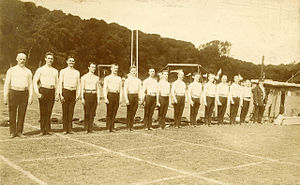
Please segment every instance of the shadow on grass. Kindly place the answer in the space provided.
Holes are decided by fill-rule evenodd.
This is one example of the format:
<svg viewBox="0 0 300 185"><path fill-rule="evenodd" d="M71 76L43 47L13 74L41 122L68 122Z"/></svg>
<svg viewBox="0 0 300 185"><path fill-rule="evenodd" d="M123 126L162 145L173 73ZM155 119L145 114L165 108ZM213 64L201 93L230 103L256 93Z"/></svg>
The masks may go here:
<svg viewBox="0 0 300 185"><path fill-rule="evenodd" d="M72 131L76 133L79 132L86 132L87 130L83 120L74 119L73 122L73 126ZM126 130L128 129L127 125L126 120L125 118L117 118L115 122L123 125L116 127L115 128L116 131L122 130ZM143 122L141 119L135 120L135 121L133 129L136 130L140 130L145 129ZM38 130L35 130L24 133L24 135L29 136L37 135L41 133L40 129L36 129ZM98 131L104 131L109 130L105 127L101 127L94 124L93 131L97 132ZM174 127L174 119L166 118L166 126L170 127ZM189 126L190 122L185 118L182 119L181 126L184 127ZM57 128L53 129L54 128L50 129L50 132L55 133L63 133L64 131L62 128L58 129ZM152 128L155 129L159 128L160 126L157 121L158 120L153 120ZM204 125L204 123L203 118L198 120L196 126ZM59 124L63 124L62 123L59 119L58 123L57 121L51 123L51 125ZM212 125L217 125L217 121L212 121ZM105 122L105 118L103 119L99 119L99 121ZM226 125L230 123L224 121L223 125Z"/></svg>

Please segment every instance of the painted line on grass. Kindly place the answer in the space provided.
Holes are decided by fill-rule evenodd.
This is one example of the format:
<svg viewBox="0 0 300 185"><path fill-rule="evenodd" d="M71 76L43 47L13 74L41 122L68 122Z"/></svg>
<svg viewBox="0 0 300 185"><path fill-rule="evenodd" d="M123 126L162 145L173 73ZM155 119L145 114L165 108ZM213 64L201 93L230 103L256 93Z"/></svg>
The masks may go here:
<svg viewBox="0 0 300 185"><path fill-rule="evenodd" d="M132 183L132 185L144 185L156 183L167 181L177 179L188 177L190 176L188 175L180 175L176 176L172 176L158 179L150 181L140 182Z"/></svg>
<svg viewBox="0 0 300 185"><path fill-rule="evenodd" d="M64 138L74 141L91 146L95 148L98 148L110 153L112 153L120 156L123 157L134 160L146 163L151 165L154 166L160 167L166 169L177 172L182 174L191 176L207 181L211 183L220 184L228 184L211 178L209 178L186 171L178 169L164 165L153 162L148 160L144 160L144 159L128 155L128 154L120 152L114 151L105 147L104 147L87 142L80 140L68 136L60 135L62 134L57 134Z"/></svg>
<svg viewBox="0 0 300 185"><path fill-rule="evenodd" d="M153 134L142 133L138 132L141 133L139 134L146 135L154 137L161 139L162 139L179 142L179 143L188 144L188 145L204 147L212 149L217 150L234 153L247 156L272 162L283 163L283 164L287 164L295 166L299 166L299 164L297 163L281 161L278 159L274 159L266 157L246 153L234 150L224 148L213 146L201 144L189 142L175 139L173 139L161 136L157 136Z"/></svg>
<svg viewBox="0 0 300 185"><path fill-rule="evenodd" d="M216 150L224 151L228 152L235 153L247 156L256 158L270 161L275 162L279 160L277 160L266 157L259 156L242 152L234 150L224 148L213 146L201 144L189 142L175 139L173 139L161 136L157 136L153 134L140 133L143 135L145 135L150 136L162 139L164 139L177 142L194 146L197 146L204 147Z"/></svg>
<svg viewBox="0 0 300 185"><path fill-rule="evenodd" d="M172 145L160 145L151 147L147 147L133 148L121 150L119 151L121 152L136 151L141 150L154 149L168 147L182 146L184 144L176 144Z"/></svg>
<svg viewBox="0 0 300 185"><path fill-rule="evenodd" d="M56 138L57 140L57 137L53 137L49 136L50 137L46 137L42 136L44 137L33 137L17 138L17 137L9 139L1 139L0 142L8 142L12 141L14 142L18 141L17 142L23 141L38 140L39 140L55 139Z"/></svg>
<svg viewBox="0 0 300 185"><path fill-rule="evenodd" d="M19 166L15 164L8 159L3 156L0 153L0 158L8 165L13 168L19 171L30 179L37 183L41 185L47 185L47 183L39 179L29 172L23 169Z"/></svg>
<svg viewBox="0 0 300 185"><path fill-rule="evenodd" d="M37 158L27 159L21 160L18 162L29 162L40 161L47 160L60 159L75 158L82 157L91 156L103 154L105 152L97 152L93 153L80 154L74 155L63 156L51 157Z"/></svg>
<svg viewBox="0 0 300 185"><path fill-rule="evenodd" d="M208 170L201 172L193 173L196 175L201 175L206 174L212 172L224 171L226 170L242 168L250 166L255 166L261 164L265 162L270 162L268 161L262 161L258 162L248 163L231 167L227 167L214 169ZM142 185L151 184L155 183L162 182L170 180L178 179L182 178L191 177L190 175L182 175L180 176L173 176L157 179L152 181L142 182L134 183L132 184L137 184Z"/></svg>
<svg viewBox="0 0 300 185"><path fill-rule="evenodd" d="M214 179L205 177L200 175L196 175L193 173L186 171L170 167L160 164L147 160L142 159L137 157L131 156L125 153L114 151L105 147L104 147L87 142L77 139L64 135L57 133L54 134L63 138L78 142L89 146L103 150L107 152L115 154L120 156L123 157L134 160L146 163L151 165L154 166L160 167L166 169L177 172L182 174L191 176L207 181L211 183L220 184L228 184ZM36 128L36 126L28 125L34 128Z"/></svg>

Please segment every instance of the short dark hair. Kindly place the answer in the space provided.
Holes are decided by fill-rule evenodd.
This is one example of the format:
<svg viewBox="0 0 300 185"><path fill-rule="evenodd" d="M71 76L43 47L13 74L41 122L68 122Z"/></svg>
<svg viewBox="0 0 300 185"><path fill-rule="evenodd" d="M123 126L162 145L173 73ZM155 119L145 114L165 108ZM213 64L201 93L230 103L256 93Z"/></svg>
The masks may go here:
<svg viewBox="0 0 300 185"><path fill-rule="evenodd" d="M115 63L111 64L111 68L113 66L115 66L119 67L119 65Z"/></svg>
<svg viewBox="0 0 300 185"><path fill-rule="evenodd" d="M46 52L45 54L45 58L49 55L53 56L54 58L54 53L50 52Z"/></svg>
<svg viewBox="0 0 300 185"><path fill-rule="evenodd" d="M168 73L170 71L166 70L162 70L161 74L162 73L167 72Z"/></svg>
<svg viewBox="0 0 300 185"><path fill-rule="evenodd" d="M134 65L130 66L129 70L136 68L134 69L136 69L138 68Z"/></svg>
<svg viewBox="0 0 300 185"><path fill-rule="evenodd" d="M73 58L75 61L75 57L73 55L69 55L67 58L67 60L71 58Z"/></svg>
<svg viewBox="0 0 300 185"><path fill-rule="evenodd" d="M154 67L149 67L148 70L149 71L152 69L156 70L155 69Z"/></svg>
<svg viewBox="0 0 300 185"><path fill-rule="evenodd" d="M92 65L96 65L96 66L98 65L94 62L89 62L88 66L90 67Z"/></svg>

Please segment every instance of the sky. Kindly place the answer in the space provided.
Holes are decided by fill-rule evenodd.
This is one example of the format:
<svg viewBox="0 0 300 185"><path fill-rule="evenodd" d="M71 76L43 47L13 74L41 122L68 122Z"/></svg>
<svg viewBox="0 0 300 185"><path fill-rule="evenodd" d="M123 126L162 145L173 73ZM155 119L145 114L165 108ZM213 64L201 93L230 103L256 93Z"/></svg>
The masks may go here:
<svg viewBox="0 0 300 185"><path fill-rule="evenodd" d="M97 19L102 19L108 23L114 22L131 29L138 29L146 33L155 33L165 37L191 42L197 47L201 44L214 40L228 41L232 43L230 56L239 59L255 63L256 64L261 63L262 56L265 56L264 64L286 64L295 61L300 63L300 0L22 0L25 1L30 1L47 8L51 10L58 9L64 12L79 16L84 19L96 18Z"/></svg>

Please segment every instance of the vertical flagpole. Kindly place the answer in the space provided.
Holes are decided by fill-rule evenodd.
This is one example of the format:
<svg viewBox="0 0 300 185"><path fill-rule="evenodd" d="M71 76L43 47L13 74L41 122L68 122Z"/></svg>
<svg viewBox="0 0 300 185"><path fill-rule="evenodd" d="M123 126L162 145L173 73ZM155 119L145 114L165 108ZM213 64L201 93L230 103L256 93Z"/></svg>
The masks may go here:
<svg viewBox="0 0 300 185"><path fill-rule="evenodd" d="M137 78L138 76L138 68L139 70L138 65L138 30L136 30L136 60L137 74Z"/></svg>
<svg viewBox="0 0 300 185"><path fill-rule="evenodd" d="M131 30L131 49L130 47L131 51L130 62L132 63L130 63L132 67L133 63L133 30Z"/></svg>
<svg viewBox="0 0 300 185"><path fill-rule="evenodd" d="M261 69L261 79L265 78L263 76L265 75L263 75L264 61L264 56L262 56L262 60Z"/></svg>

